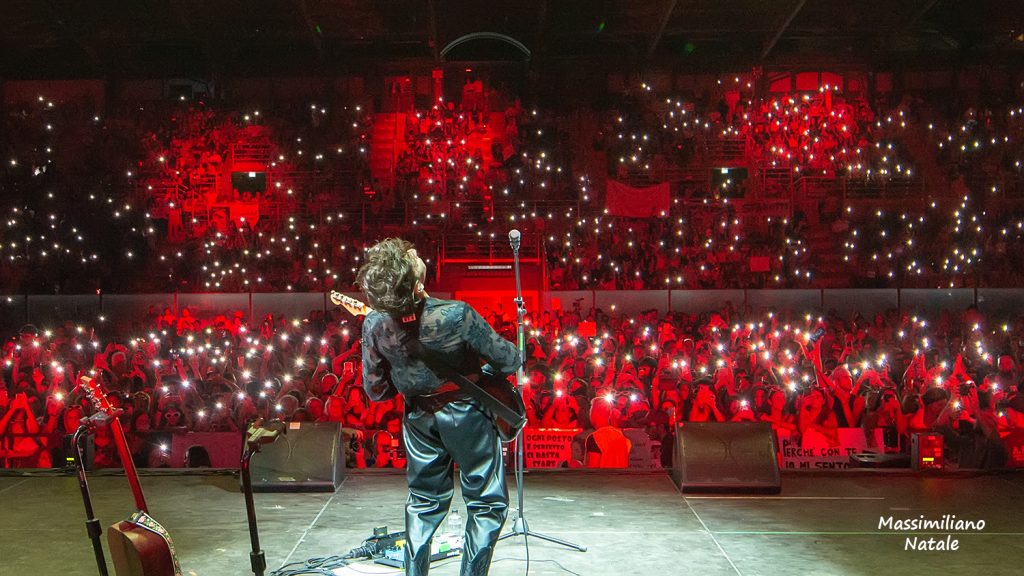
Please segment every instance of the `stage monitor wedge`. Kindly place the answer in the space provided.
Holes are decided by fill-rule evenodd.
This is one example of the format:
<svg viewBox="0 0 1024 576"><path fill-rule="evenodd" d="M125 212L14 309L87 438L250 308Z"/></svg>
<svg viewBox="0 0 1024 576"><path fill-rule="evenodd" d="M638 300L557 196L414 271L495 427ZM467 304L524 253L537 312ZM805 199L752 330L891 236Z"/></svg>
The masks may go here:
<svg viewBox="0 0 1024 576"><path fill-rule="evenodd" d="M275 442L264 446L259 453L253 456L251 464L253 492L335 492L343 481L345 472L345 448L339 423L309 422L293 422L288 425L288 431Z"/></svg>
<svg viewBox="0 0 1024 576"><path fill-rule="evenodd" d="M781 480L772 428L770 424L758 422L710 423L696 423L688 422L677 428L672 474L673 481L682 493L715 492L763 493L776 494L781 491Z"/></svg>

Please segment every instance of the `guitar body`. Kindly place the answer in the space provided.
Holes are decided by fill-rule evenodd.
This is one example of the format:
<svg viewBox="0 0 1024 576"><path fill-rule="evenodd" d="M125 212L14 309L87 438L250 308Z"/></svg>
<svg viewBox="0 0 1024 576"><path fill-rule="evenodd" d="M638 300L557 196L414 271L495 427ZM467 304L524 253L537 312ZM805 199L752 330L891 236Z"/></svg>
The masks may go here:
<svg viewBox="0 0 1024 576"><path fill-rule="evenodd" d="M135 520L138 513L128 520L120 522L108 528L107 535L108 545L117 576L182 576L170 540L147 525ZM152 523L156 522L146 516Z"/></svg>
<svg viewBox="0 0 1024 576"><path fill-rule="evenodd" d="M521 396L513 384L509 382L507 378L495 376L489 377L484 376L476 383L479 387L499 402L509 408L522 417L519 422L509 422L502 418L495 416L494 420L499 436L503 442L511 442L516 438L525 426L526 422L526 408Z"/></svg>

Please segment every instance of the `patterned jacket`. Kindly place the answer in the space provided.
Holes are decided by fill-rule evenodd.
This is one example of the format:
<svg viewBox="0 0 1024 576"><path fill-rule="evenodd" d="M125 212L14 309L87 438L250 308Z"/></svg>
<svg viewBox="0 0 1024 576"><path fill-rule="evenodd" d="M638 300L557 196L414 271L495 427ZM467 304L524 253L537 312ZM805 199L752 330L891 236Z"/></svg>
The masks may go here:
<svg viewBox="0 0 1024 576"><path fill-rule="evenodd" d="M462 374L489 373L511 374L523 363L517 347L497 334L478 312L464 302L427 297L420 317L419 338L426 352L439 362L460 370ZM363 387L372 401L386 400L399 393L407 397L431 393L443 383L421 360L410 357L400 339L404 330L401 320L374 310L366 316L362 331L362 353ZM489 363L481 368L481 358Z"/></svg>

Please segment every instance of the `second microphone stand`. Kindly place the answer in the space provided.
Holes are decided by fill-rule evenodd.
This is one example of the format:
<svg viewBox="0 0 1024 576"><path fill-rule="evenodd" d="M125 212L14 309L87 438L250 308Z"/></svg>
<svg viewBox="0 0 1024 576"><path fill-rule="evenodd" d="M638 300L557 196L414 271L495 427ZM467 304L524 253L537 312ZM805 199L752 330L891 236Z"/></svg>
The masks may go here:
<svg viewBox="0 0 1024 576"><path fill-rule="evenodd" d="M102 576L108 576L108 571L101 542L102 528L94 512L86 474L87 463L84 459L81 444L82 440L90 434L94 432L93 423L88 421L82 423L73 435L71 442L81 492L85 508L87 532L92 544L99 573Z"/></svg>
<svg viewBox="0 0 1024 576"><path fill-rule="evenodd" d="M499 541L515 536L534 537L582 552L587 552L587 547L573 543L548 535L530 530L524 511L524 443L521 432L520 437L516 439L515 472L518 503L517 516L513 523L511 531L499 537ZM517 343L521 358L523 362L517 371L517 391L521 396L525 381L525 361L526 357L525 342L525 317L527 312L522 294L519 261L519 252L521 237L517 230L513 230L509 236L513 253L514 269L516 288L516 297L514 301L517 308Z"/></svg>
<svg viewBox="0 0 1024 576"><path fill-rule="evenodd" d="M275 441L279 435L285 431L283 424L278 420L272 421L268 427L263 427L263 419L258 419L248 428L246 444L240 464L240 475L245 500L251 547L250 557L251 569L255 576L264 576L266 568L265 553L260 546L250 469L250 462L253 455L258 452L263 444L271 443Z"/></svg>

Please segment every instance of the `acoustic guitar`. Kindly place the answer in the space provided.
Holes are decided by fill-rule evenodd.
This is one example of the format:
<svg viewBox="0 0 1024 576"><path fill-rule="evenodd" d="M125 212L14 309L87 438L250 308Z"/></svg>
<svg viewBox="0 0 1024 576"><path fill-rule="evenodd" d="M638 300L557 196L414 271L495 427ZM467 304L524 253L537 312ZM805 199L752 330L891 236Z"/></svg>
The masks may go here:
<svg viewBox="0 0 1024 576"><path fill-rule="evenodd" d="M436 364L426 359L422 359L440 377L451 380L465 392L479 401L492 414L500 439L505 442L512 442L527 424L526 410L521 395L505 376L480 374L464 375L449 368L441 370L434 368ZM335 291L331 291L330 299L333 304L344 308L353 315L365 315L374 310L365 303Z"/></svg>
<svg viewBox="0 0 1024 576"><path fill-rule="evenodd" d="M107 533L110 553L117 576L183 576L181 571L169 533L154 519L150 516L122 426L117 417L121 411L111 405L100 385L91 378L82 376L81 385L97 410L106 413L110 418L111 431L135 500L137 511L127 519L111 526Z"/></svg>

